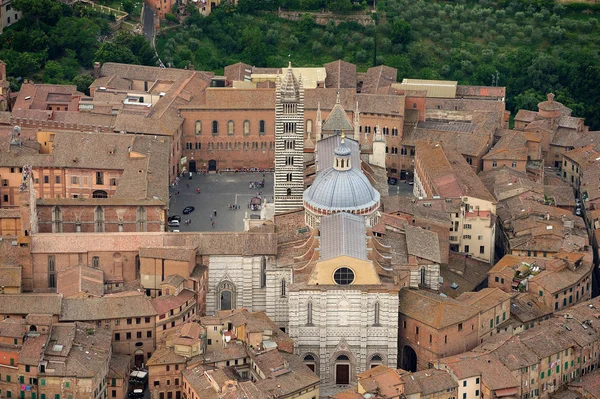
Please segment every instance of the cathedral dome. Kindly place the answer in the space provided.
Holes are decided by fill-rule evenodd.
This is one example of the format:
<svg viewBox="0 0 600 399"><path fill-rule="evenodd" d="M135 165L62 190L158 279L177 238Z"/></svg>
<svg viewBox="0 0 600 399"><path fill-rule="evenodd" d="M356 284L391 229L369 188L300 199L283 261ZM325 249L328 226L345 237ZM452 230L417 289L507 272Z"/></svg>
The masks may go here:
<svg viewBox="0 0 600 399"><path fill-rule="evenodd" d="M357 211L363 211L367 212L374 207L378 207L380 200L380 194L373 187L366 176L358 169L352 168L345 170L339 170L332 167L318 174L313 184L304 192L304 201L309 207L322 212L339 212L344 211L354 213Z"/></svg>

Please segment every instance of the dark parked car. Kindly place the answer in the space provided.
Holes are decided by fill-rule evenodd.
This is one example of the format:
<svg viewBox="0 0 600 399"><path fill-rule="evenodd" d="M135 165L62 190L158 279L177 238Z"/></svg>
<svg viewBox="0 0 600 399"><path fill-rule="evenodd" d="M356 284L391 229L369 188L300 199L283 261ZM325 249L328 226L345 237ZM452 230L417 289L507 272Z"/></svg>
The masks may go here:
<svg viewBox="0 0 600 399"><path fill-rule="evenodd" d="M398 179L393 177L389 177L388 180L388 184L391 185L396 185L398 181Z"/></svg>
<svg viewBox="0 0 600 399"><path fill-rule="evenodd" d="M133 399L142 398L143 398L144 394L144 390L142 389L134 389L133 391L129 392L128 397Z"/></svg>
<svg viewBox="0 0 600 399"><path fill-rule="evenodd" d="M182 213L187 215L188 214L192 213L195 209L196 208L192 206L188 206L184 208Z"/></svg>

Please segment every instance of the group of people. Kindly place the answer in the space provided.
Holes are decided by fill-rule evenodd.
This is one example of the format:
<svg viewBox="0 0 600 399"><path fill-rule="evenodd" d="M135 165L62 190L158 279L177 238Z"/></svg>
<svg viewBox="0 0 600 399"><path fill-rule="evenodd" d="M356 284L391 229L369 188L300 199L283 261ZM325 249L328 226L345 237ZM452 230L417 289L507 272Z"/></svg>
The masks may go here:
<svg viewBox="0 0 600 399"><path fill-rule="evenodd" d="M210 214L210 218L213 229L215 226L215 220L213 220L213 215L216 219L217 214L217 210L215 209L214 208L213 213Z"/></svg>

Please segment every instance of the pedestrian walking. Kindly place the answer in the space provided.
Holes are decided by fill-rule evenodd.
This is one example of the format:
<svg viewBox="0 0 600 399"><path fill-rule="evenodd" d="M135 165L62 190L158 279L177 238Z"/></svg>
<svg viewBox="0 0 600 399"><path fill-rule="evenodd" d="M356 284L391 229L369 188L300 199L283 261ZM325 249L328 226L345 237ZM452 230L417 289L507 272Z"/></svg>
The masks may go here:
<svg viewBox="0 0 600 399"><path fill-rule="evenodd" d="M213 215L210 215L210 220L213 221Z"/></svg>
<svg viewBox="0 0 600 399"><path fill-rule="evenodd" d="M213 220L212 222L212 226L214 229L215 225L215 223Z"/></svg>

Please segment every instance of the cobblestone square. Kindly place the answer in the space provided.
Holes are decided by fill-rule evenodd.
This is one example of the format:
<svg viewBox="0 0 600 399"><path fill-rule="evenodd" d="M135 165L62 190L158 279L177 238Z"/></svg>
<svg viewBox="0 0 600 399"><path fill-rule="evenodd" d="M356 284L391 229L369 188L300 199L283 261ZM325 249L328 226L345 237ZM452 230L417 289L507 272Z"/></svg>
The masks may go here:
<svg viewBox="0 0 600 399"><path fill-rule="evenodd" d="M260 215L260 211L251 211L248 207L250 199L262 191L262 198L267 198L268 202L273 202L273 192L274 172L246 172L240 173L224 172L222 173L203 175L194 174L191 181L188 173L180 180L178 186L170 188L170 199L169 216L176 215L181 215L181 226L177 228L169 228L170 231L177 230L182 232L195 231L243 231L244 225L243 220L245 213ZM250 182L260 182L264 178L265 184L264 188L250 188ZM185 215L181 212L187 206L194 206L195 210L190 215ZM238 204L240 209L234 210L228 209L230 205ZM187 225L182 222L187 219L191 219L191 224ZM195 191L200 187L200 195ZM216 224L213 228L212 224L213 219ZM214 218L214 210L218 212Z"/></svg>

